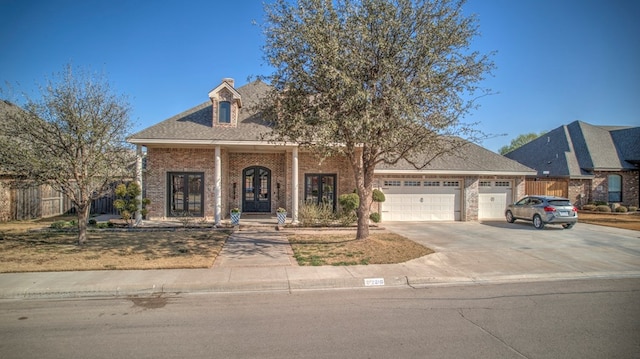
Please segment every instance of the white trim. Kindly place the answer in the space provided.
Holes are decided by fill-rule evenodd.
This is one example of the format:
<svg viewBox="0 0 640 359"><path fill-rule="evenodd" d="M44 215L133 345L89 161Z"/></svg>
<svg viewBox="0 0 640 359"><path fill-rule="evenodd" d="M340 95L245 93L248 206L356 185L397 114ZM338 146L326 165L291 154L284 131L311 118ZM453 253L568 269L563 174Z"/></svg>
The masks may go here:
<svg viewBox="0 0 640 359"><path fill-rule="evenodd" d="M380 175L391 176L395 175L399 176L410 175L436 175L459 176L470 175L511 176L526 176L537 172L530 171L525 172L511 171L478 171L456 170L393 170L389 169L381 170L376 170L374 170L374 175Z"/></svg>
<svg viewBox="0 0 640 359"><path fill-rule="evenodd" d="M299 187L298 180L299 182L298 173L299 170L298 165L298 147L294 147L292 154L292 216L293 224L298 224L298 203L299 197L298 193Z"/></svg>
<svg viewBox="0 0 640 359"><path fill-rule="evenodd" d="M176 139L129 139L128 142L135 144L147 145L148 144L171 145L185 145L212 146L216 145L227 146L250 146L273 147L286 147L283 149L294 147L298 147L299 145L291 143L278 142L272 143L265 141L239 141L217 140L198 140Z"/></svg>
<svg viewBox="0 0 640 359"><path fill-rule="evenodd" d="M215 226L220 225L221 221L221 151L220 146L216 146L215 149L214 177L214 216Z"/></svg>

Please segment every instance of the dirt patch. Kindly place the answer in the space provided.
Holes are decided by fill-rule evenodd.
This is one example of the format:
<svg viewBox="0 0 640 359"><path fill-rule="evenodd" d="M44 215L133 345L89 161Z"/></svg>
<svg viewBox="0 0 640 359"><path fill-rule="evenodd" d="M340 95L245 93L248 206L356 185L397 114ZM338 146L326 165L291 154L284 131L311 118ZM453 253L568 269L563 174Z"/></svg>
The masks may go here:
<svg viewBox="0 0 640 359"><path fill-rule="evenodd" d="M582 212L578 212L578 219L579 222L599 225L633 230L640 231L640 213L637 212L633 213L602 213Z"/></svg>
<svg viewBox="0 0 640 359"><path fill-rule="evenodd" d="M336 265L392 264L405 262L432 253L432 250L395 233L387 232L381 232L373 233L367 240L354 240L355 234L350 232L331 232L316 234L301 232L287 236L294 252L294 256L300 265L307 266Z"/></svg>
<svg viewBox="0 0 640 359"><path fill-rule="evenodd" d="M213 230L199 231L176 231L97 231L89 233L87 243L82 246L77 246L77 232L42 231L38 232L12 231L3 231L0 242L0 272L70 271L87 270L194 268L211 268L230 232Z"/></svg>

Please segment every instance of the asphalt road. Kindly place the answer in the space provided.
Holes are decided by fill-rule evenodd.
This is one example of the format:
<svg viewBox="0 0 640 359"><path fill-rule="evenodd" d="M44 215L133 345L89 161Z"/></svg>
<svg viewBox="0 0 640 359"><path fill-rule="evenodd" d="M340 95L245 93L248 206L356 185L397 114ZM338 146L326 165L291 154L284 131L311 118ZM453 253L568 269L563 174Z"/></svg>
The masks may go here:
<svg viewBox="0 0 640 359"><path fill-rule="evenodd" d="M292 293L174 294L144 298L139 297L65 300L0 300L0 358L405 358L638 358L640 346L640 279L592 279L586 280L445 287L312 291Z"/></svg>

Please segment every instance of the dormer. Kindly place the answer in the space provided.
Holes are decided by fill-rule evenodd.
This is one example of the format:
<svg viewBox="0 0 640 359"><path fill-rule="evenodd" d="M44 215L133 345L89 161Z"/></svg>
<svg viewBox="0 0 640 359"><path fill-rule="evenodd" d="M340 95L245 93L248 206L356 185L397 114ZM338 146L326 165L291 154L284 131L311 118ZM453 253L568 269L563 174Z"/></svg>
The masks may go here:
<svg viewBox="0 0 640 359"><path fill-rule="evenodd" d="M219 126L232 127L236 127L240 108L242 107L241 96L238 91L234 87L234 80L231 78L225 78L220 85L210 91L208 95L212 103L212 125L215 127Z"/></svg>

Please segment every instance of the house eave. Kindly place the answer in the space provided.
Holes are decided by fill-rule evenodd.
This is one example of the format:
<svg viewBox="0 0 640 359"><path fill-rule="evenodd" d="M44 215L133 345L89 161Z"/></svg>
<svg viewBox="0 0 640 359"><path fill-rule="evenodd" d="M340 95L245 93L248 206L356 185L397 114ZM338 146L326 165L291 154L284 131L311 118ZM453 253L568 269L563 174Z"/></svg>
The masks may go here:
<svg viewBox="0 0 640 359"><path fill-rule="evenodd" d="M213 146L236 147L257 147L270 148L281 147L289 148L298 147L297 144L281 142L253 141L240 141L218 140L198 140L176 139L166 140L168 139L129 139L128 142L133 144L147 146L186 146L209 147Z"/></svg>
<svg viewBox="0 0 640 359"><path fill-rule="evenodd" d="M517 171L489 171L479 170L475 171L461 170L448 170L444 169L440 170L416 170L418 169L406 170L384 169L380 170L376 169L373 174L380 175L437 175L460 176L476 175L483 176L525 176L536 175L536 172L526 171L527 172Z"/></svg>

